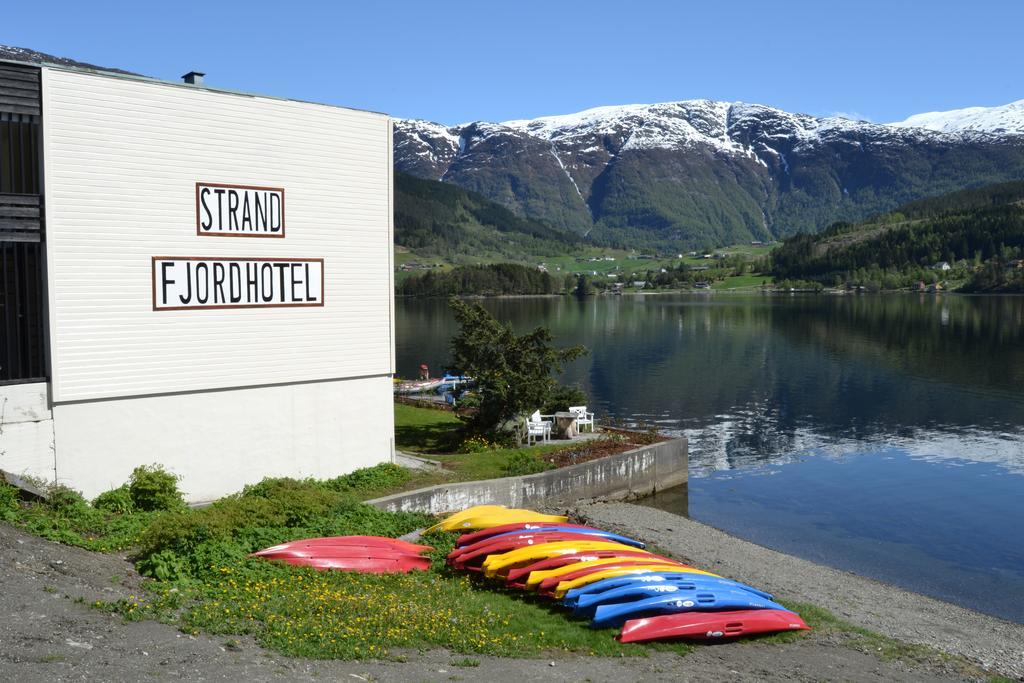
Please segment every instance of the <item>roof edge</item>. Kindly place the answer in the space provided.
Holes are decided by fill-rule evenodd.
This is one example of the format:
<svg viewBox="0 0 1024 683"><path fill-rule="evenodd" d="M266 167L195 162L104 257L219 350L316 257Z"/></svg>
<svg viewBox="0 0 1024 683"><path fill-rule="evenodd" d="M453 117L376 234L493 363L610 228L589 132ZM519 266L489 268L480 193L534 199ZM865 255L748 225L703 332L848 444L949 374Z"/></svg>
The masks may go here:
<svg viewBox="0 0 1024 683"><path fill-rule="evenodd" d="M207 85L208 84L197 85L151 77L120 70L112 70L96 67L76 66L44 61L38 62L0 58L0 64L14 64L25 67L80 73L117 79L137 81L173 87L207 91L244 97L257 98L314 105L382 116L390 120L391 116L385 112L342 105L332 104L243 91Z"/></svg>

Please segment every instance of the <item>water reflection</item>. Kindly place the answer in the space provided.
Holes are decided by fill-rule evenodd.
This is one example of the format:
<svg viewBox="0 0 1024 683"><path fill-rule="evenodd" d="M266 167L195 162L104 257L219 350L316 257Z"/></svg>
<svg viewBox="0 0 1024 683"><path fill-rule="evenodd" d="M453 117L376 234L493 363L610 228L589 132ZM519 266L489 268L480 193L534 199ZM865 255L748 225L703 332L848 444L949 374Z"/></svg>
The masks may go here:
<svg viewBox="0 0 1024 683"><path fill-rule="evenodd" d="M997 463L1018 475L1024 466L1024 298L914 295L753 297L648 295L632 297L502 299L483 302L496 315L521 331L541 324L550 327L561 344L584 343L592 353L569 367L565 380L583 385L598 412L632 424L650 424L691 438L692 475L772 461L782 462L814 449L845 451L853 444L898 443L926 458L957 457ZM400 373L411 375L420 362L444 363L454 322L443 300L398 301L398 363Z"/></svg>

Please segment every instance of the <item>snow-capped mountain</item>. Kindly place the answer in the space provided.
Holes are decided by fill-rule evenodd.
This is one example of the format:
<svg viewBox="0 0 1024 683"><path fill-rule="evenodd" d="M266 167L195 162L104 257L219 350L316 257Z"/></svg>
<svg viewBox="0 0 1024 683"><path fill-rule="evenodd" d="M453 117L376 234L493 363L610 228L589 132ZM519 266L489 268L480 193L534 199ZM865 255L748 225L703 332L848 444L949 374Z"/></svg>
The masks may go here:
<svg viewBox="0 0 1024 683"><path fill-rule="evenodd" d="M475 122L452 126L417 120L395 120L395 163L397 169L422 177L454 183L556 226L631 245L694 245L774 238L800 230L816 230L836 220L856 219L919 197L980 184L1024 177L1024 101L997 108L922 115L897 124L879 124L836 117L816 117L753 104L692 100L670 103L600 107L573 114L499 123Z"/></svg>
<svg viewBox="0 0 1024 683"><path fill-rule="evenodd" d="M995 136L1024 136L1024 99L1006 105L993 107L973 107L942 112L933 112L914 115L903 121L891 125L906 128L920 128L952 134L985 134Z"/></svg>

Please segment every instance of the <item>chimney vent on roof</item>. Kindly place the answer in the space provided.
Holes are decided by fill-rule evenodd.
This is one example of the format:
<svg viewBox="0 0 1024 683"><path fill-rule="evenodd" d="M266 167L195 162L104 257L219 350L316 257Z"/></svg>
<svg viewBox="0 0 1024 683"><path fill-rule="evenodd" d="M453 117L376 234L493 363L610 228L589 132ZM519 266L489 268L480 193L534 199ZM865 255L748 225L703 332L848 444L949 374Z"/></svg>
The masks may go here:
<svg viewBox="0 0 1024 683"><path fill-rule="evenodd" d="M197 85L202 85L205 73L196 71L191 71L186 74L182 76L183 79L186 84Z"/></svg>

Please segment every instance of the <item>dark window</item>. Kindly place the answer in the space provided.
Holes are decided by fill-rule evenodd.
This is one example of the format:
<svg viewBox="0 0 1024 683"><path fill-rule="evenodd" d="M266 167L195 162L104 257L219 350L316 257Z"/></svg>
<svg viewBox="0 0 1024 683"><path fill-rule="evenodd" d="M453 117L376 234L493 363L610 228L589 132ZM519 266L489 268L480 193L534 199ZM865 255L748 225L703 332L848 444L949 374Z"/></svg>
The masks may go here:
<svg viewBox="0 0 1024 683"><path fill-rule="evenodd" d="M38 124L35 117L30 115L0 113L0 194L39 194L39 147Z"/></svg>
<svg viewBox="0 0 1024 683"><path fill-rule="evenodd" d="M0 336L0 383L12 382L45 381L47 375L45 352L43 270L42 266L43 242L18 242L0 241Z"/></svg>
<svg viewBox="0 0 1024 683"><path fill-rule="evenodd" d="M0 63L0 384L46 380L47 372L44 266L43 207L41 180L39 76L37 69Z"/></svg>

